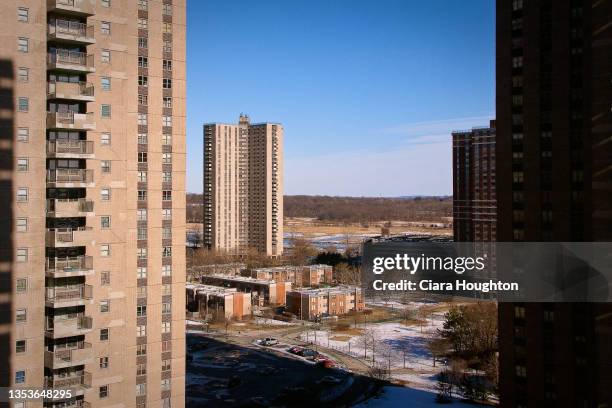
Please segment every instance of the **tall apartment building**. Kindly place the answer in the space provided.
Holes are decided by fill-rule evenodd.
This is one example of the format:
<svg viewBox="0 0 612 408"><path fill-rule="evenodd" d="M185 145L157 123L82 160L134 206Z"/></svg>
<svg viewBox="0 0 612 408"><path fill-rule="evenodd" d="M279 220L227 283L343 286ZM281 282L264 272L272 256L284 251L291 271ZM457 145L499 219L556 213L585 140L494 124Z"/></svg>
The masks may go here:
<svg viewBox="0 0 612 408"><path fill-rule="evenodd" d="M1 197L2 253L1 348L0 381L2 386L72 389L73 397L44 402L44 406L73 406L179 407L184 405L185 359L184 335L185 263L185 0L18 0L0 2L0 18L3 28L0 39L1 135L2 167ZM27 407L43 406L41 401L27 401Z"/></svg>
<svg viewBox="0 0 612 408"><path fill-rule="evenodd" d="M612 66L609 59L612 54L612 2L591 0L497 0L497 129L496 157L498 212L497 241L612 241L612 145L609 134L612 129ZM501 407L603 407L612 405L612 308L611 304L565 303L500 304L499 323Z"/></svg>
<svg viewBox="0 0 612 408"><path fill-rule="evenodd" d="M281 256L283 248L283 128L280 124L272 123L251 124L248 116L241 114L238 125L214 123L204 125L204 244L211 248L239 254L251 249L255 249L270 256Z"/></svg>
<svg viewBox="0 0 612 408"><path fill-rule="evenodd" d="M496 241L496 216L495 169L495 121L491 120L489 127L472 129L467 131L457 131L452 133L453 145L453 218L454 240L459 242Z"/></svg>

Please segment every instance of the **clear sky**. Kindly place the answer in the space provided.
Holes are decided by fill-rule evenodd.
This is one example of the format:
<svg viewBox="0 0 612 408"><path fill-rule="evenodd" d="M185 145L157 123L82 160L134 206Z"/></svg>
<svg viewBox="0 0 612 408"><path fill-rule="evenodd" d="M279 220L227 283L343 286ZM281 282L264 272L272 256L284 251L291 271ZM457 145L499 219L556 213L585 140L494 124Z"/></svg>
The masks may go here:
<svg viewBox="0 0 612 408"><path fill-rule="evenodd" d="M187 192L202 192L202 124L206 122L237 122L240 112L248 113L254 122L281 122L285 130L285 194L311 194L369 196L452 195L451 130L487 125L495 110L495 13L493 0L290 0L189 0L187 34Z"/></svg>

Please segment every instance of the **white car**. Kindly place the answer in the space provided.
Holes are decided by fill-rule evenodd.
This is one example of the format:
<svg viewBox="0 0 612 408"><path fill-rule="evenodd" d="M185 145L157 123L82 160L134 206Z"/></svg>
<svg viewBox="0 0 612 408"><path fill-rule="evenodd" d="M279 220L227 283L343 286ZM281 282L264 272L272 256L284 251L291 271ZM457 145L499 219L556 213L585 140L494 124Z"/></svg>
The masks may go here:
<svg viewBox="0 0 612 408"><path fill-rule="evenodd" d="M261 341L261 345L266 346L271 346L279 344L278 340L274 338L266 338Z"/></svg>

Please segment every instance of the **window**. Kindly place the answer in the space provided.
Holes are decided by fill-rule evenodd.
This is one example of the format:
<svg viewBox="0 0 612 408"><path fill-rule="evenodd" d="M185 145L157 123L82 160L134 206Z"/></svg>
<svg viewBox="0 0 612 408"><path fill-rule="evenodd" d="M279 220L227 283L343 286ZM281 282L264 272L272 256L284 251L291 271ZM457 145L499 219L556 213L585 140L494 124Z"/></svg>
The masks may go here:
<svg viewBox="0 0 612 408"><path fill-rule="evenodd" d="M140 376L140 375L144 375L148 372L147 371L146 363L140 363L142 364L137 364L137 369L136 374Z"/></svg>
<svg viewBox="0 0 612 408"><path fill-rule="evenodd" d="M29 140L29 128L18 128L17 136L17 140L20 142L28 142Z"/></svg>
<svg viewBox="0 0 612 408"><path fill-rule="evenodd" d="M167 22L164 22L162 26L162 32L165 33L172 33L172 24Z"/></svg>
<svg viewBox="0 0 612 408"><path fill-rule="evenodd" d="M163 190L162 193L162 200L164 201L168 201L172 200L172 191L170 190Z"/></svg>
<svg viewBox="0 0 612 408"><path fill-rule="evenodd" d="M515 318L525 318L525 308L521 306L515 306L514 309L514 314Z"/></svg>
<svg viewBox="0 0 612 408"><path fill-rule="evenodd" d="M148 197L147 196L147 190L138 190L137 193L137 197L138 201L146 201Z"/></svg>
<svg viewBox="0 0 612 408"><path fill-rule="evenodd" d="M22 172L28 171L28 159L26 158L17 158L17 171Z"/></svg>
<svg viewBox="0 0 612 408"><path fill-rule="evenodd" d="M171 265L162 265L162 277L167 277L171 276Z"/></svg>
<svg viewBox="0 0 612 408"><path fill-rule="evenodd" d="M172 97L163 97L163 107L166 108L172 108Z"/></svg>
<svg viewBox="0 0 612 408"><path fill-rule="evenodd" d="M102 21L100 27L101 33L106 35L110 35L111 31L111 23L106 21Z"/></svg>
<svg viewBox="0 0 612 408"><path fill-rule="evenodd" d="M172 180L172 173L170 172L162 172L162 182L171 182Z"/></svg>
<svg viewBox="0 0 612 408"><path fill-rule="evenodd" d="M29 69L24 67L19 67L18 70L18 80L21 82L28 82L29 80Z"/></svg>
<svg viewBox="0 0 612 408"><path fill-rule="evenodd" d="M172 247L170 246L164 246L162 249L162 257L171 257L172 255Z"/></svg>
<svg viewBox="0 0 612 408"><path fill-rule="evenodd" d="M147 163L148 159L148 154L145 152L139 152L138 155L138 163Z"/></svg>
<svg viewBox="0 0 612 408"><path fill-rule="evenodd" d="M139 227L137 230L137 239L140 240L146 240L147 238L147 228L145 227Z"/></svg>
<svg viewBox="0 0 612 408"><path fill-rule="evenodd" d="M146 336L146 325L139 325L138 324L136 333L137 337L141 337Z"/></svg>
<svg viewBox="0 0 612 408"><path fill-rule="evenodd" d="M162 219L165 220L171 220L172 218L172 213L171 209L162 209Z"/></svg>
<svg viewBox="0 0 612 408"><path fill-rule="evenodd" d="M146 384L142 383L140 384L136 384L136 396L141 396L146 395Z"/></svg>
<svg viewBox="0 0 612 408"><path fill-rule="evenodd" d="M143 18L138 18L138 22L137 23L138 29L144 29L144 30L148 29L148 20Z"/></svg>
<svg viewBox="0 0 612 408"><path fill-rule="evenodd" d="M102 133L100 139L100 144L103 145L110 145L111 143L111 134L109 133Z"/></svg>
<svg viewBox="0 0 612 408"><path fill-rule="evenodd" d="M28 112L29 110L29 98L25 97L19 97L18 100L18 111L23 112Z"/></svg>
<svg viewBox="0 0 612 408"><path fill-rule="evenodd" d="M102 188L100 191L102 201L109 201L111 197L111 192L109 188Z"/></svg>
<svg viewBox="0 0 612 408"><path fill-rule="evenodd" d="M162 239L172 239L172 231L171 227L163 227L162 230Z"/></svg>
<svg viewBox="0 0 612 408"><path fill-rule="evenodd" d="M27 291L27 279L23 278L21 278L16 280L16 292L19 293L23 293Z"/></svg>
<svg viewBox="0 0 612 408"><path fill-rule="evenodd" d="M171 360L169 359L165 359L163 360L162 361L162 371L167 371L171 369Z"/></svg>
<svg viewBox="0 0 612 408"><path fill-rule="evenodd" d="M102 90L107 91L111 90L111 79L108 77L102 77L101 80L101 86Z"/></svg>
<svg viewBox="0 0 612 408"><path fill-rule="evenodd" d="M171 322L162 322L162 333L170 333L171 331Z"/></svg>
<svg viewBox="0 0 612 408"><path fill-rule="evenodd" d="M109 358L105 356L106 357L100 357L99 360L99 365L101 369L105 369L109 367Z"/></svg>
<svg viewBox="0 0 612 408"><path fill-rule="evenodd" d="M22 353L26 352L26 340L17 340L15 344L15 352L18 353Z"/></svg>
<svg viewBox="0 0 612 408"><path fill-rule="evenodd" d="M138 47L141 48L145 49L148 48L148 41L146 37L138 37Z"/></svg>
<svg viewBox="0 0 612 408"><path fill-rule="evenodd" d="M162 287L162 296L168 296L172 295L172 285L170 284L163 284Z"/></svg>
<svg viewBox="0 0 612 408"><path fill-rule="evenodd" d="M109 329L107 328L102 328L101 330L100 328L99 337L100 341L108 341L109 339Z"/></svg>
<svg viewBox="0 0 612 408"><path fill-rule="evenodd" d="M111 161L107 160L103 160L99 163L101 163L101 172L104 173L110 173L111 171Z"/></svg>
<svg viewBox="0 0 612 408"><path fill-rule="evenodd" d="M110 300L106 299L104 299L100 301L100 311L101 313L105 313L109 312L110 308Z"/></svg>
<svg viewBox="0 0 612 408"><path fill-rule="evenodd" d="M162 303L162 314L170 314L171 312L171 303Z"/></svg>
<svg viewBox="0 0 612 408"><path fill-rule="evenodd" d="M167 397L162 399L162 408L171 408L171 398L169 397Z"/></svg>
<svg viewBox="0 0 612 408"><path fill-rule="evenodd" d="M161 391L165 391L170 390L171 386L170 381L170 379L162 379L161 382Z"/></svg>
<svg viewBox="0 0 612 408"><path fill-rule="evenodd" d="M23 263L28 261L28 249L26 248L18 248L17 250L16 257L16 261L20 263Z"/></svg>
<svg viewBox="0 0 612 408"><path fill-rule="evenodd" d="M21 52L25 53L29 52L29 39L27 38L22 37L18 38L18 51Z"/></svg>
<svg viewBox="0 0 612 408"><path fill-rule="evenodd" d="M146 248L138 248L137 251L137 255L138 259L147 259L148 255L148 249Z"/></svg>
<svg viewBox="0 0 612 408"><path fill-rule="evenodd" d="M25 308L21 308L16 310L16 322L23 322L27 321L27 311Z"/></svg>
<svg viewBox="0 0 612 408"><path fill-rule="evenodd" d="M110 50L104 49L102 49L101 52L101 62L104 63L110 63L111 57L111 55Z"/></svg>
<svg viewBox="0 0 612 408"><path fill-rule="evenodd" d="M138 136L138 143L141 144L147 144L148 140L147 139L147 134L145 133L139 133Z"/></svg>
<svg viewBox="0 0 612 408"><path fill-rule="evenodd" d="M147 315L146 310L147 310L147 306L145 305L137 305L137 317L143 317Z"/></svg>
<svg viewBox="0 0 612 408"><path fill-rule="evenodd" d="M100 249L100 256L105 257L109 257L111 253L111 251L110 244L101 244Z"/></svg>
<svg viewBox="0 0 612 408"><path fill-rule="evenodd" d="M171 53L172 51L172 43L169 41L164 41L163 44L163 49L162 47L163 52Z"/></svg>
<svg viewBox="0 0 612 408"><path fill-rule="evenodd" d="M513 11L521 10L523 7L523 0L513 0L512 7Z"/></svg>
<svg viewBox="0 0 612 408"><path fill-rule="evenodd" d="M168 4L164 3L162 9L162 14L165 15L172 15L172 4Z"/></svg>
<svg viewBox="0 0 612 408"><path fill-rule="evenodd" d="M111 116L111 105L106 104L102 104L101 107L101 117L106 118L110 118Z"/></svg>
<svg viewBox="0 0 612 408"><path fill-rule="evenodd" d="M171 89L172 87L172 79L170 78L163 78L162 85L163 89Z"/></svg>
<svg viewBox="0 0 612 408"><path fill-rule="evenodd" d="M137 278L139 279L143 279L147 277L147 268L145 267L138 267L137 270Z"/></svg>
<svg viewBox="0 0 612 408"><path fill-rule="evenodd" d="M104 7L109 8L111 5L111 0L101 0L101 5Z"/></svg>
<svg viewBox="0 0 612 408"><path fill-rule="evenodd" d="M138 58L138 67L141 68L148 68L148 57L140 56Z"/></svg>
<svg viewBox="0 0 612 408"><path fill-rule="evenodd" d="M162 153L162 164L172 164L172 154L170 153Z"/></svg>
<svg viewBox="0 0 612 408"><path fill-rule="evenodd" d="M17 189L17 202L27 202L28 200L28 188L22 187L21 187Z"/></svg>
<svg viewBox="0 0 612 408"><path fill-rule="evenodd" d="M25 379L26 375L24 370L20 370L15 372L15 383L18 384L25 383Z"/></svg>
<svg viewBox="0 0 612 408"><path fill-rule="evenodd" d="M136 355L138 356L142 356L147 354L147 351L146 344L141 344L143 345L137 345Z"/></svg>
<svg viewBox="0 0 612 408"><path fill-rule="evenodd" d="M17 15L18 21L23 22L28 22L29 20L29 8L19 7L17 13Z"/></svg>
<svg viewBox="0 0 612 408"><path fill-rule="evenodd" d="M147 11L148 9L148 0L138 0L138 9L140 10Z"/></svg>
<svg viewBox="0 0 612 408"><path fill-rule="evenodd" d="M164 59L163 58L162 63L163 70L170 71L172 71L172 60L168 60Z"/></svg>
<svg viewBox="0 0 612 408"><path fill-rule="evenodd" d="M104 385L99 387L99 398L102 399L107 398L109 395L109 387L108 385Z"/></svg>
<svg viewBox="0 0 612 408"><path fill-rule="evenodd" d="M148 121L148 119L147 114L143 113L139 113L138 116L138 125L147 125Z"/></svg>
<svg viewBox="0 0 612 408"><path fill-rule="evenodd" d="M103 271L101 272L100 281L101 285L104 286L110 285L110 271Z"/></svg>
<svg viewBox="0 0 612 408"><path fill-rule="evenodd" d="M147 210L145 209L138 209L137 212L138 221L147 221Z"/></svg>
<svg viewBox="0 0 612 408"><path fill-rule="evenodd" d="M148 96L145 94L138 94L138 104L143 106L148 104Z"/></svg>
<svg viewBox="0 0 612 408"><path fill-rule="evenodd" d="M137 298L146 298L147 294L147 287L145 286L138 286L137 289Z"/></svg>
<svg viewBox="0 0 612 408"><path fill-rule="evenodd" d="M147 172L143 171L139 171L137 174L137 178L138 182L147 182Z"/></svg>
<svg viewBox="0 0 612 408"><path fill-rule="evenodd" d="M513 57L512 62L513 69L514 68L519 68L523 66L523 57L521 56L516 56L518 57Z"/></svg>
<svg viewBox="0 0 612 408"><path fill-rule="evenodd" d="M516 365L515 368L516 376L518 377L525 378L527 374L527 370L525 366L520 365Z"/></svg>
<svg viewBox="0 0 612 408"><path fill-rule="evenodd" d="M110 216L101 216L100 221L101 219L101 229L109 229L111 225L110 220Z"/></svg>

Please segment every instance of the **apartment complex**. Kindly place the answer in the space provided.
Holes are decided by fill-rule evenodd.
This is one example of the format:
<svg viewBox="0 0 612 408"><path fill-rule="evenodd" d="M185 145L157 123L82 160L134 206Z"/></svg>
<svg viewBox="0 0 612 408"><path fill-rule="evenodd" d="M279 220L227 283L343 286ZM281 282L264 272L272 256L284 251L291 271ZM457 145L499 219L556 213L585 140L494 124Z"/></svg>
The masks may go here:
<svg viewBox="0 0 612 408"><path fill-rule="evenodd" d="M214 321L223 321L227 319L241 319L246 316L251 316L252 304L251 293L240 292L235 288L230 288L197 284L186 284L186 294L187 310L191 312L197 312L203 318Z"/></svg>
<svg viewBox="0 0 612 408"><path fill-rule="evenodd" d="M283 248L283 128L280 124L272 123L251 124L247 115L240 115L239 124L227 124L213 123L204 125L204 244L211 248L239 254L251 249L255 249L270 256L281 256Z"/></svg>
<svg viewBox="0 0 612 408"><path fill-rule="evenodd" d="M311 320L322 317L342 315L355 310L359 311L364 309L365 306L360 287L340 286L334 288L318 289L307 288L300 290L290 291L287 295L287 311L294 314L301 320Z"/></svg>
<svg viewBox="0 0 612 408"><path fill-rule="evenodd" d="M589 0L497 0L497 85L496 158L498 213L497 241L611 241L612 236L612 146L610 142L612 90L610 56L612 52L612 2ZM499 321L501 407L609 407L612 400L612 308L611 304L565 303L500 304Z"/></svg>
<svg viewBox="0 0 612 408"><path fill-rule="evenodd" d="M495 182L495 121L491 121L489 127L472 129L467 131L452 132L453 150L453 218L454 240L467 242L482 241L496 241L496 222L497 218Z"/></svg>
<svg viewBox="0 0 612 408"><path fill-rule="evenodd" d="M312 286L316 286L324 284L331 284L333 280L333 267L329 265L317 264L319 265L291 266L284 266L254 269L249 272L251 277L259 279L273 280L277 282L291 281L294 287Z"/></svg>
<svg viewBox="0 0 612 408"><path fill-rule="evenodd" d="M44 402L44 406L76 406L179 407L184 405L185 189L185 0L20 0L0 2L1 35L0 56L2 181L1 186L3 246L0 270L3 279L2 316L11 316L0 324L3 351L0 378L3 386L35 388L73 389L73 397ZM41 401L27 401L27 407L43 406Z"/></svg>
<svg viewBox="0 0 612 408"><path fill-rule="evenodd" d="M213 275L201 276L201 282L208 285L231 288L235 288L242 292L251 293L253 297L253 304L258 306L279 305L284 305L286 302L286 293L291 290L291 282L276 282L272 280L265 280L239 276Z"/></svg>

